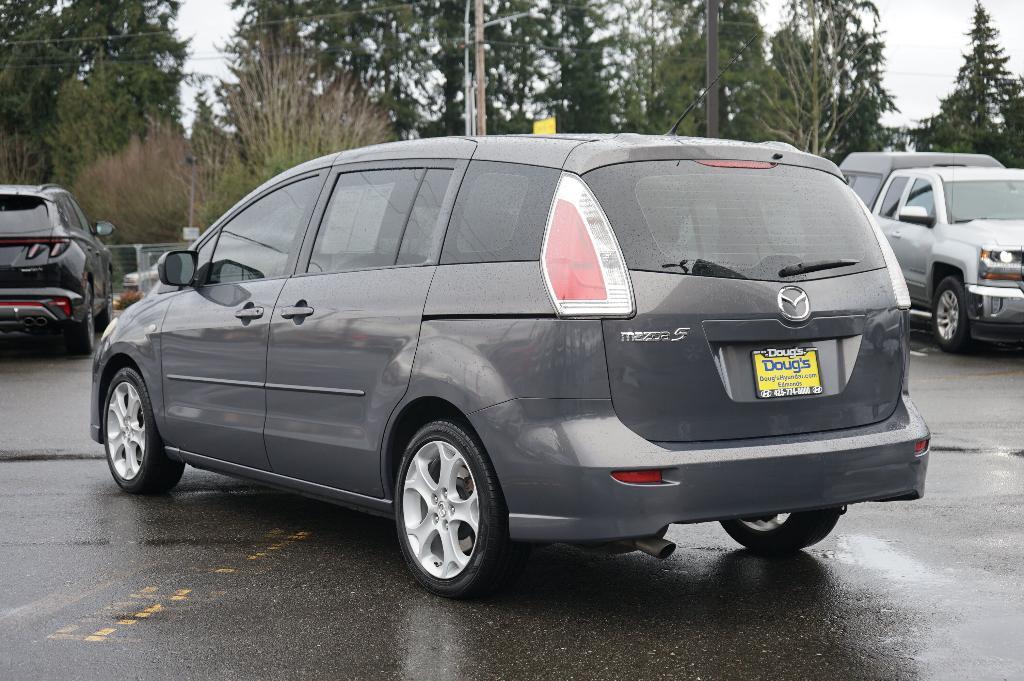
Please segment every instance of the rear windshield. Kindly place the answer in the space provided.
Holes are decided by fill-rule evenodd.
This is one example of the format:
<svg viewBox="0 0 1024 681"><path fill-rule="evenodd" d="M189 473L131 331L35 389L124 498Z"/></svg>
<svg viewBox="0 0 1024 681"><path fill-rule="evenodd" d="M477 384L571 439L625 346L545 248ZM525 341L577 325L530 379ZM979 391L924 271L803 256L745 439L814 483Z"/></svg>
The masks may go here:
<svg viewBox="0 0 1024 681"><path fill-rule="evenodd" d="M822 171L782 165L766 169L709 167L693 161L650 161L609 166L588 173L585 177L608 215L630 269L743 279L794 281L843 275L884 266L875 236L853 193L842 180ZM782 269L800 264L837 261L856 261L856 264L783 277Z"/></svg>
<svg viewBox="0 0 1024 681"><path fill-rule="evenodd" d="M13 195L0 196L0 235L15 235L21 233L49 229L50 223L46 206L43 199L36 197Z"/></svg>
<svg viewBox="0 0 1024 681"><path fill-rule="evenodd" d="M1004 180L986 181L954 181L945 183L947 207L950 222L966 222L977 219L992 219L1015 220L1024 219L1024 180Z"/></svg>

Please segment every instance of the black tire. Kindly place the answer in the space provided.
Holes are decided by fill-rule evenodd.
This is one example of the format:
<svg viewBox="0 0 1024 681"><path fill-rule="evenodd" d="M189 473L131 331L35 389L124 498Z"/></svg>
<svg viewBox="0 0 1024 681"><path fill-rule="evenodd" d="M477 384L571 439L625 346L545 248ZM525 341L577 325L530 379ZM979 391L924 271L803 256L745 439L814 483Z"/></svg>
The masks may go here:
<svg viewBox="0 0 1024 681"><path fill-rule="evenodd" d="M165 452L162 440L157 430L150 398L144 380L136 370L126 367L118 371L110 382L100 416L100 422L103 429L107 463L115 482L125 491L134 494L159 494L172 489L181 479L185 464L168 458ZM111 451L111 444L108 434L108 413L112 396L121 383L127 383L134 387L140 399L145 428L145 449L138 473L130 479L126 479L119 474L114 464L115 452Z"/></svg>
<svg viewBox="0 0 1024 681"><path fill-rule="evenodd" d="M741 520L728 520L721 523L726 532L740 544L758 555L771 556L780 556L793 554L824 539L836 525L843 509L837 508L814 511L793 513L774 529L760 530L752 527Z"/></svg>
<svg viewBox="0 0 1024 681"><path fill-rule="evenodd" d="M93 307L93 289L90 283L86 290L84 303L85 315L82 321L69 323L64 329L65 346L68 354L79 355L91 355L93 351L95 342L95 317Z"/></svg>
<svg viewBox="0 0 1024 681"><path fill-rule="evenodd" d="M948 276L940 282L933 297L932 306L932 330L934 339L942 350L951 353L960 353L967 352L972 344L970 325L967 308L967 299L963 282L957 276ZM947 337L943 332L943 319L948 320L950 316L944 314L941 309L944 305L944 296L951 296L955 299L956 309L956 323L954 332Z"/></svg>
<svg viewBox="0 0 1024 681"><path fill-rule="evenodd" d="M427 590L436 595L453 599L466 599L488 595L512 583L522 572L529 556L530 545L510 541L508 530L508 512L497 477L481 443L464 424L451 420L439 420L430 423L419 430L407 446L398 469L395 490L395 512L396 528L403 557L418 582ZM404 483L408 469L416 454L423 445L438 440L454 446L464 458L475 482L479 503L479 531L475 539L468 564L454 577L442 579L429 574L417 561L406 535L404 501Z"/></svg>
<svg viewBox="0 0 1024 681"><path fill-rule="evenodd" d="M107 293L103 309L96 315L95 322L95 330L102 333L109 325L113 319L113 295L111 283L109 279L106 287Z"/></svg>

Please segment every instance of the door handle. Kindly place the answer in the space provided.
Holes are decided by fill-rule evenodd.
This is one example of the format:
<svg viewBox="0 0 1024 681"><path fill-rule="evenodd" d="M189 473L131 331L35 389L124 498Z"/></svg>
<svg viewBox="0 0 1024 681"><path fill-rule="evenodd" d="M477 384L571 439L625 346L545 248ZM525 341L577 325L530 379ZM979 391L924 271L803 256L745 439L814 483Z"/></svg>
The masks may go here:
<svg viewBox="0 0 1024 681"><path fill-rule="evenodd" d="M281 309L281 317L285 319L291 319L295 318L300 319L310 316L314 313L314 309L308 306L306 301L300 300L293 306L288 306Z"/></svg>
<svg viewBox="0 0 1024 681"><path fill-rule="evenodd" d="M262 317L264 313L263 307L258 307L248 304L248 305L240 309L235 312L235 317L241 320L247 320L258 319Z"/></svg>

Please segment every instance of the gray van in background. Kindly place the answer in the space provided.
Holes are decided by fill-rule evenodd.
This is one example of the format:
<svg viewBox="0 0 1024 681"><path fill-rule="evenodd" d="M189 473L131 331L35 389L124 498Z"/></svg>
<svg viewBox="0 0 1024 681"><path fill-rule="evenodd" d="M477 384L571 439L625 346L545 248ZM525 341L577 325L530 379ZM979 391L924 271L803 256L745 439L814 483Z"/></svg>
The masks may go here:
<svg viewBox="0 0 1024 681"><path fill-rule="evenodd" d="M666 557L675 546L663 538L669 524L719 521L738 543L766 556L795 552L826 537L850 503L917 499L924 493L929 431L907 393L909 292L885 238L831 161L775 146L667 136L556 136L429 139L388 144L318 158L272 179L233 208L189 250L167 253L159 264L161 286L108 327L94 361L91 436L105 446L113 478L128 493L162 493L177 484L185 464L246 478L395 519L400 548L419 584L439 595L463 599L499 589L522 570L531 545L563 542Z"/></svg>
<svg viewBox="0 0 1024 681"><path fill-rule="evenodd" d="M868 207L874 206L887 180L893 171L915 168L942 167L969 167L1004 168L1003 164L991 156L984 154L941 152L854 152L847 155L840 164L840 169L851 187Z"/></svg>

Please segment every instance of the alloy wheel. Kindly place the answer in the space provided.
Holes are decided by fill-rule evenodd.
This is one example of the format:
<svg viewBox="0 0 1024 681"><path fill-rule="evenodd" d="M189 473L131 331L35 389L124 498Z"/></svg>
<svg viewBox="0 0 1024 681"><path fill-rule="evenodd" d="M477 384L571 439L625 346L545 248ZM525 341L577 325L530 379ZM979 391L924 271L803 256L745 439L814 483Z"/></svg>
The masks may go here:
<svg viewBox="0 0 1024 681"><path fill-rule="evenodd" d="M460 574L470 562L477 540L480 522L479 499L474 478L464 455L453 444L440 440L433 440L426 443L418 450L408 465L403 483L402 509L406 540L413 556L423 570L435 578L450 579Z"/></svg>
<svg viewBox="0 0 1024 681"><path fill-rule="evenodd" d="M950 341L957 333L959 322L959 306L955 293L950 290L946 290L941 295L938 302L936 312L936 324L939 334L943 340Z"/></svg>
<svg viewBox="0 0 1024 681"><path fill-rule="evenodd" d="M136 389L131 383L122 382L113 390L108 404L106 426L107 452L117 475L126 481L134 479L140 471L145 453L146 443L146 423L141 399Z"/></svg>
<svg viewBox="0 0 1024 681"><path fill-rule="evenodd" d="M789 517L789 514L778 514L773 516L755 519L741 520L744 525L753 530L763 532L769 532L780 528L786 521Z"/></svg>

